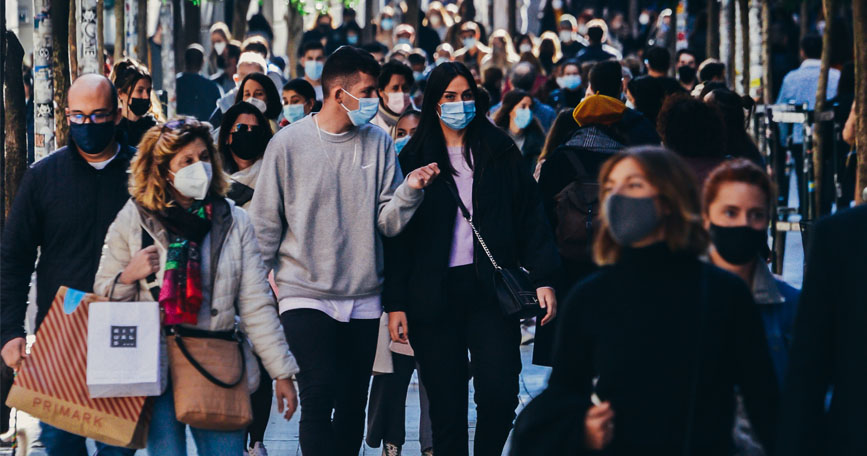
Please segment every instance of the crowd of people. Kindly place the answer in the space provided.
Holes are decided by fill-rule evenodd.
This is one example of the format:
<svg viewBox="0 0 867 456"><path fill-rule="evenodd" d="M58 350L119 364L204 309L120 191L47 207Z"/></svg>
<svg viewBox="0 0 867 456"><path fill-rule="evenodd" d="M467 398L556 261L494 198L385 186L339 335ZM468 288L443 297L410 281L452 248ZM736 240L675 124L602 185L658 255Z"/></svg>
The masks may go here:
<svg viewBox="0 0 867 456"><path fill-rule="evenodd" d="M867 444L863 433L845 431L867 420L859 387L867 372L847 362L864 357L854 348L864 316L852 305L865 299L858 277L866 271L865 208L854 208L817 225L802 293L769 271L768 231L780 181L746 129L754 100L735 91L723 63L682 48L673 56L666 46L628 44L619 33L624 17L574 16L555 9L555 20L538 36L485 30L469 0L447 5L432 1L416 25L403 22L401 9L386 5L367 34L347 7L337 28L329 14L320 14L288 62L270 53L272 32L258 15L241 41L223 22L210 27L210 48L189 44L177 80L177 117L168 120L160 97L159 34L150 39L150 64L127 58L113 63L109 75L84 75L72 82L65 111L70 143L33 165L24 176L6 223L2 248L2 358L13 369L26 359L24 324L32 273L36 272L37 329L62 285L103 295L114 301L159 301L165 326L204 334L230 331L239 320L261 374L249 386L253 420L247 428L221 431L190 427L198 454L261 456L273 399L287 420L300 402L300 446L304 455L357 455L362 442L397 456L406 442L405 405L410 379L418 371L421 404L420 443L423 455L468 455L468 381L473 380L476 411L474 455L501 455L511 432L511 455L604 454L784 455L858 452ZM147 444L151 455L186 455L186 424L176 416L171 382L154 402ZM803 64L782 82L780 102L815 102L820 39L808 35L800 42ZM522 365L519 345L534 339L533 363L553 367L548 387L515 421ZM523 269L535 316L524 319L503 311L503 270ZM86 454L84 438L43 423L41 440L50 454ZM828 99L850 96L844 69L830 73ZM101 455L128 455L135 451L96 443ZM795 150L803 141L803 131L793 131ZM822 432L825 414L837 426Z"/></svg>

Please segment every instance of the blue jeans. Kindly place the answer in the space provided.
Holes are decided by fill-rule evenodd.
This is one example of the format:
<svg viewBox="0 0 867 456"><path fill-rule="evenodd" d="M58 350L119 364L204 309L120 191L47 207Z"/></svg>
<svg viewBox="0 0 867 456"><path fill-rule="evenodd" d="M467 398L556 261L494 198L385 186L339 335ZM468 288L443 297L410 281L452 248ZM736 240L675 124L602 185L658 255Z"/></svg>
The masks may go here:
<svg viewBox="0 0 867 456"><path fill-rule="evenodd" d="M176 418L172 388L170 384L165 393L156 399L154 404L153 415L148 434L147 449L149 454L155 456L187 456L186 424L179 422ZM244 452L244 441L246 429L228 432L197 429L198 428L190 428L198 455L219 456L239 456Z"/></svg>
<svg viewBox="0 0 867 456"><path fill-rule="evenodd" d="M88 454L86 447L86 438L78 435L73 434L40 422L41 430L41 436L39 440L43 444L48 455L53 456L87 456ZM97 450L95 456L132 456L137 450L111 446L100 442L95 442Z"/></svg>

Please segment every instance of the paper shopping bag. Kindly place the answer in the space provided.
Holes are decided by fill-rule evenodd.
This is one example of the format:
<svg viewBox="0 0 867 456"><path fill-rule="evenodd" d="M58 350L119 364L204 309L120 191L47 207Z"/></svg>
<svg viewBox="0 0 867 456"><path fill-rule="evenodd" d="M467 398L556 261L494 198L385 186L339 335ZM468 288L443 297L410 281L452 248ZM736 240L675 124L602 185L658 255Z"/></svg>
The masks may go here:
<svg viewBox="0 0 867 456"><path fill-rule="evenodd" d="M91 302L89 311L87 345L87 384L91 398L150 396L161 395L167 382L167 375L163 375L160 360L160 314L158 302Z"/></svg>
<svg viewBox="0 0 867 456"><path fill-rule="evenodd" d="M29 357L23 361L7 400L7 405L26 412L47 424L74 434L84 436L110 445L144 449L146 443L147 429L150 419L150 410L145 406L146 398L142 396L119 398L90 398L86 382L88 313L91 302L105 301L105 298L64 287L60 287L51 307L38 331Z"/></svg>

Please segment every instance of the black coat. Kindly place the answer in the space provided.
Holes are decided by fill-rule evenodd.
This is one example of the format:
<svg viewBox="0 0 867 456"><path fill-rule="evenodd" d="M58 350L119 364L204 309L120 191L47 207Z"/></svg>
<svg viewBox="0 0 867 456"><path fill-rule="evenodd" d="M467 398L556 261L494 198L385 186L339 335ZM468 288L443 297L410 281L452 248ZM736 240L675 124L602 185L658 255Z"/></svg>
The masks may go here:
<svg viewBox="0 0 867 456"><path fill-rule="evenodd" d="M559 256L539 198L535 183L524 166L520 151L508 135L486 121L480 136L485 142L471 148L474 162L473 205L474 222L498 263L505 267L521 265L530 271L531 280L536 287L551 285L559 267ZM424 200L403 232L395 238L386 240L386 269L383 301L386 311L406 311L410 320L426 322L448 318L446 311L446 280L454 227L458 214L457 203L445 183L451 176L441 175L425 191ZM437 156L445 156L444 151L438 154L433 145L428 142L415 149L404 151L399 158L402 169L408 172L435 161ZM494 270L478 243L474 242L475 269L485 294L494 300L493 278Z"/></svg>
<svg viewBox="0 0 867 456"><path fill-rule="evenodd" d="M14 337L24 337L24 322L30 281L39 249L40 253L37 274L37 328L47 313L58 288L62 285L89 292L92 288L107 230L118 212L128 199L128 167L135 150L122 145L120 154L102 170L95 170L71 145L62 148L34 164L24 175L7 220L0 249L0 292L2 296L2 327L0 335L3 344Z"/></svg>
<svg viewBox="0 0 867 456"><path fill-rule="evenodd" d="M517 420L513 446L527 451L512 454L535 455L533 441L544 440L558 450L547 454L594 454L583 450L583 418L590 405L593 390L603 402L609 400L615 413L613 442L601 455L648 455L683 456L687 439L690 456L731 455L735 402L735 386L739 387L753 427L761 442L772 446L778 408L778 390L760 316L746 284L737 277L686 254L673 253L662 243L639 249L625 249L618 264L603 268L576 287L567 299L558 323L553 370L543 400ZM547 428L556 431L563 420L571 424L571 431L545 435L525 431L539 429L534 423L554 421ZM565 403L573 403L571 410L547 413Z"/></svg>
<svg viewBox="0 0 867 456"><path fill-rule="evenodd" d="M820 221L811 236L807 265L790 354L789 366L785 383L777 454L789 456L808 455L829 455L842 456L867 454L867 324L867 207L860 206ZM826 393L831 387L834 391L829 410L825 409Z"/></svg>

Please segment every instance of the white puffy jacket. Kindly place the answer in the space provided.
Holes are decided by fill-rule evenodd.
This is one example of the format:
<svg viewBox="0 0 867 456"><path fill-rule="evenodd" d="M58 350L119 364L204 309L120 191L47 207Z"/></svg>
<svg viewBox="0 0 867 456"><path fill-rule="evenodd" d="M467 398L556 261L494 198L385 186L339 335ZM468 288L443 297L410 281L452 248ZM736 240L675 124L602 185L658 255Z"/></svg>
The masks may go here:
<svg viewBox="0 0 867 456"><path fill-rule="evenodd" d="M235 301L238 305L241 329L252 342L253 347L272 379L287 379L298 372L297 364L288 347L279 319L276 302L270 288L252 224L246 212L227 199L219 199L213 206L210 248L211 272L211 318L206 327L200 321L197 328L212 331L233 330L235 322ZM125 285L115 280L142 247L142 229L147 230L159 252L161 269L157 274L158 284L162 282L168 244L166 232L160 222L130 199L118 214L107 233L94 286L95 293L108 297L114 284L111 300L123 302L153 301L145 280L135 284ZM257 367L251 374L251 368L258 364L248 358L248 384L253 392L258 385ZM164 356L163 367L168 365Z"/></svg>

